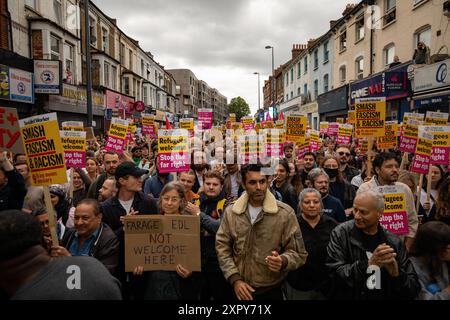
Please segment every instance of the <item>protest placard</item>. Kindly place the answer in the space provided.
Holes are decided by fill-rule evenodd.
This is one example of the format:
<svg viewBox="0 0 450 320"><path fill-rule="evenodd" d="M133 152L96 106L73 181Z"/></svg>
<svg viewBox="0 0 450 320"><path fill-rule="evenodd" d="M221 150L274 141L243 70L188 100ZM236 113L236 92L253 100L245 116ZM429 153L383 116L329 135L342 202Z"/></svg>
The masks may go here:
<svg viewBox="0 0 450 320"><path fill-rule="evenodd" d="M446 165L450 165L450 126L424 126L423 130L433 135L433 146L431 160L431 164Z"/></svg>
<svg viewBox="0 0 450 320"><path fill-rule="evenodd" d="M281 158L283 155L283 145L285 141L285 137L284 130L278 129L264 129L265 141L265 152L266 156L270 157Z"/></svg>
<svg viewBox="0 0 450 320"><path fill-rule="evenodd" d="M180 129L184 129L188 130L189 134L189 137L193 137L194 135L194 119L192 118L183 118L182 120L181 118L179 123Z"/></svg>
<svg viewBox="0 0 450 320"><path fill-rule="evenodd" d="M34 186L46 186L54 184L62 184L67 182L66 167L64 157L64 150L61 141L56 113L50 113L19 120L24 147L26 153L28 166L30 171L31 181Z"/></svg>
<svg viewBox="0 0 450 320"><path fill-rule="evenodd" d="M328 132L327 134L332 137L336 137L338 134L339 127L339 123L336 122L332 122L328 124Z"/></svg>
<svg viewBox="0 0 450 320"><path fill-rule="evenodd" d="M286 140L291 142L295 142L296 144L300 144L304 142L306 137L307 121L306 117L297 115L290 115L286 117Z"/></svg>
<svg viewBox="0 0 450 320"><path fill-rule="evenodd" d="M23 143L19 125L19 119L16 108L8 108L0 106L0 151L8 151L18 154L16 153L24 154Z"/></svg>
<svg viewBox="0 0 450 320"><path fill-rule="evenodd" d="M310 151L310 137L307 135L303 141L301 143L297 144L296 145L296 156L298 160L299 160L303 159L305 154Z"/></svg>
<svg viewBox="0 0 450 320"><path fill-rule="evenodd" d="M138 266L142 266L145 271L152 271L159 270L172 271L176 270L176 266L180 264L191 271L201 271L200 230L200 220L198 216L180 215L129 215L124 217L125 245L125 272L131 272Z"/></svg>
<svg viewBox="0 0 450 320"><path fill-rule="evenodd" d="M379 137L377 143L378 149L383 150L393 149L398 145L399 127L397 121L386 121L385 125L385 129L386 133L384 137Z"/></svg>
<svg viewBox="0 0 450 320"><path fill-rule="evenodd" d="M348 116L347 123L351 124L355 124L356 122L356 112L355 110L351 110L349 111L348 112Z"/></svg>
<svg viewBox="0 0 450 320"><path fill-rule="evenodd" d="M314 130L312 130L309 132L310 140L310 149L312 152L315 151L319 150L321 140L319 132Z"/></svg>
<svg viewBox="0 0 450 320"><path fill-rule="evenodd" d="M338 136L336 142L338 145L341 144L350 144L353 133L353 125L349 124L339 124L338 132Z"/></svg>
<svg viewBox="0 0 450 320"><path fill-rule="evenodd" d="M177 129L175 130L158 130L158 169L160 173L183 172L189 171L190 167L190 158L189 135L188 131L184 129Z"/></svg>
<svg viewBox="0 0 450 320"><path fill-rule="evenodd" d="M243 126L244 131L248 131L254 129L254 119L251 117L242 117L241 122L242 120Z"/></svg>
<svg viewBox="0 0 450 320"><path fill-rule="evenodd" d="M262 155L264 146L264 139L263 135L259 136L260 135L242 135L238 137L238 154L239 164L243 165L248 164L257 164L258 160Z"/></svg>
<svg viewBox="0 0 450 320"><path fill-rule="evenodd" d="M355 102L356 119L355 128L355 136L359 138L368 137L381 137L385 135L385 122L386 102L385 98L364 98L362 99L356 99Z"/></svg>
<svg viewBox="0 0 450 320"><path fill-rule="evenodd" d="M265 120L267 121L262 121L262 123L261 123L263 128L267 129L271 129L275 127L275 125L273 121L271 120Z"/></svg>
<svg viewBox="0 0 450 320"><path fill-rule="evenodd" d="M340 117L338 118L336 118L336 122L340 124L344 124L344 118Z"/></svg>
<svg viewBox="0 0 450 320"><path fill-rule="evenodd" d="M378 189L383 195L385 204L384 207L384 211L383 215L380 220L380 224L387 230L397 235L402 235L407 234L409 230L408 226L408 222L406 208L406 198L404 193L399 186L379 186Z"/></svg>
<svg viewBox="0 0 450 320"><path fill-rule="evenodd" d="M86 132L82 131L60 131L60 134L64 151L65 162L67 168L86 168Z"/></svg>
<svg viewBox="0 0 450 320"><path fill-rule="evenodd" d="M147 136L151 139L155 139L157 135L156 133L155 122L155 117L154 115L146 114L142 114L141 120L142 122L142 133Z"/></svg>
<svg viewBox="0 0 450 320"><path fill-rule="evenodd" d="M67 122L62 122L61 127L62 127L62 131L84 131L84 123L81 121L65 121Z"/></svg>
<svg viewBox="0 0 450 320"><path fill-rule="evenodd" d="M232 123L237 122L236 114L234 113L230 113L229 116L229 121Z"/></svg>
<svg viewBox="0 0 450 320"><path fill-rule="evenodd" d="M327 122L320 122L320 134L328 134L329 123Z"/></svg>
<svg viewBox="0 0 450 320"><path fill-rule="evenodd" d="M126 144L126 140L128 129L129 122L127 120L116 118L112 118L110 128L108 134L108 139L105 148L106 151L113 151L121 154L124 152L124 148Z"/></svg>
<svg viewBox="0 0 450 320"><path fill-rule="evenodd" d="M417 143L415 153L410 169L411 172L415 172L421 174L427 174L431 163L431 157L433 145L433 134L428 133L424 130L424 126L419 126L418 140Z"/></svg>
<svg viewBox="0 0 450 320"><path fill-rule="evenodd" d="M417 142L418 134L418 127L423 124L423 121L413 119L409 119L403 130L401 134L400 141L399 150L402 152L408 152L410 153L415 151Z"/></svg>
<svg viewBox="0 0 450 320"><path fill-rule="evenodd" d="M439 125L446 126L448 123L449 113L427 111L426 114L425 121L425 125Z"/></svg>
<svg viewBox="0 0 450 320"><path fill-rule="evenodd" d="M198 124L199 130L206 130L211 129L212 125L213 115L213 110L209 108L206 108L202 109L198 109Z"/></svg>
<svg viewBox="0 0 450 320"><path fill-rule="evenodd" d="M277 120L275 123L275 128L278 129L284 129L284 120Z"/></svg>
<svg viewBox="0 0 450 320"><path fill-rule="evenodd" d="M423 121L426 114L418 113L405 112L403 116L403 124L405 124L405 126L408 122L408 120L414 120Z"/></svg>

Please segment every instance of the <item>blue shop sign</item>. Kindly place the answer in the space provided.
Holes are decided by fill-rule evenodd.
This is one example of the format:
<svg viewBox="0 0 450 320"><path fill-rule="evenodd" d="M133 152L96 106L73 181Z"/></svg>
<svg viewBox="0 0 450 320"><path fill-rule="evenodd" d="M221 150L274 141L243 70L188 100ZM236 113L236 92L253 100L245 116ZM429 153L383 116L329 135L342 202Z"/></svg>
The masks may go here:
<svg viewBox="0 0 450 320"><path fill-rule="evenodd" d="M417 109L422 108L426 108L434 106L439 106L444 105L449 103L450 99L448 94L446 95L438 96L415 100L415 108Z"/></svg>

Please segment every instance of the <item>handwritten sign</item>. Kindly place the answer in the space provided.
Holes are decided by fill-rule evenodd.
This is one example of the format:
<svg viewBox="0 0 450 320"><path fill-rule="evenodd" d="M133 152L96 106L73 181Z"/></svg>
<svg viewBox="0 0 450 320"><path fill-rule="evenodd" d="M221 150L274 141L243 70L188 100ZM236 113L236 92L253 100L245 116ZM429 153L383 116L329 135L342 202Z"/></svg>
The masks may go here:
<svg viewBox="0 0 450 320"><path fill-rule="evenodd" d="M0 151L10 151L10 152L23 154L24 152L22 138L20 131L19 122L19 118L17 114L17 110L14 108L10 108L0 107Z"/></svg>
<svg viewBox="0 0 450 320"><path fill-rule="evenodd" d="M66 163L67 168L86 168L86 132L74 131L60 131L60 134L64 151L64 155Z"/></svg>
<svg viewBox="0 0 450 320"><path fill-rule="evenodd" d="M385 120L386 102L385 98L365 98L363 99L356 99L355 103L356 119L355 127L356 137L360 138L365 137L381 137L385 135Z"/></svg>
<svg viewBox="0 0 450 320"><path fill-rule="evenodd" d="M122 154L124 150L126 144L126 140L128 129L128 120L121 119L117 118L113 118L111 124L108 135L108 139L106 145L105 150L112 151Z"/></svg>
<svg viewBox="0 0 450 320"><path fill-rule="evenodd" d="M132 272L138 266L142 266L145 271L153 271L157 270L174 271L179 263L191 271L201 271L200 230L200 221L198 216L170 215L165 216L161 215L130 215L124 217L125 245L125 272Z"/></svg>
<svg viewBox="0 0 450 320"><path fill-rule="evenodd" d="M30 170L31 179L34 186L46 186L54 184L62 184L67 182L66 168L65 164L64 151L61 141L56 113L50 113L19 120L23 141L24 147L27 157L27 163Z"/></svg>
<svg viewBox="0 0 450 320"><path fill-rule="evenodd" d="M401 235L407 234L409 230L408 225L405 194L402 191L398 186L381 186L377 188L383 195L385 204L383 216L380 220L380 224L387 230L394 234Z"/></svg>
<svg viewBox="0 0 450 320"><path fill-rule="evenodd" d="M158 130L158 169L160 173L183 172L189 171L190 167L190 159L189 136L188 130L182 129L177 129L175 130Z"/></svg>

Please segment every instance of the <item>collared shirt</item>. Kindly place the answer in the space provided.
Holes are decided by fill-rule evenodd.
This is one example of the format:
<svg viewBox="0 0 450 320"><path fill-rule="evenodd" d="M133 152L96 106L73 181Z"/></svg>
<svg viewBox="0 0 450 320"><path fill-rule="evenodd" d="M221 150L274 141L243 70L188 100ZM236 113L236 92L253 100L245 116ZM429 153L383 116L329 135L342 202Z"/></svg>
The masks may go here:
<svg viewBox="0 0 450 320"><path fill-rule="evenodd" d="M81 246L79 249L79 237L77 232L75 232L73 241L71 245L70 244L69 252L70 252L72 256L89 256L89 254L91 250L94 243L98 236L100 231L100 227L88 237Z"/></svg>

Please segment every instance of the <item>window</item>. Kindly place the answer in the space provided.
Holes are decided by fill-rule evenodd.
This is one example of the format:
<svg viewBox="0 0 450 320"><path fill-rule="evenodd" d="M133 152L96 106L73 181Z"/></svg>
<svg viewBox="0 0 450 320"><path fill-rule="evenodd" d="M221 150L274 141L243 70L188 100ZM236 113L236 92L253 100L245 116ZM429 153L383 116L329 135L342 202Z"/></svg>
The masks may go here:
<svg viewBox="0 0 450 320"><path fill-rule="evenodd" d="M143 58L141 61L141 75L144 79L145 77L145 64Z"/></svg>
<svg viewBox="0 0 450 320"><path fill-rule="evenodd" d="M291 91L291 99L293 99L294 95L293 96L293 91Z"/></svg>
<svg viewBox="0 0 450 320"><path fill-rule="evenodd" d="M298 73L297 78L300 78L301 76L301 62L299 62L297 63L297 67Z"/></svg>
<svg viewBox="0 0 450 320"><path fill-rule="evenodd" d="M324 88L323 86L323 91L324 93L329 91L329 76L327 73L326 75L324 75L323 82Z"/></svg>
<svg viewBox="0 0 450 320"><path fill-rule="evenodd" d="M62 24L62 5L61 0L54 0L53 2L53 6L55 18L55 22L60 25Z"/></svg>
<svg viewBox="0 0 450 320"><path fill-rule="evenodd" d="M51 60L60 60L60 39L57 37L53 35L51 35Z"/></svg>
<svg viewBox="0 0 450 320"><path fill-rule="evenodd" d="M91 39L90 40L92 45L97 46L97 26L95 18L94 19L91 15L89 19L90 31L90 35Z"/></svg>
<svg viewBox="0 0 450 320"><path fill-rule="evenodd" d="M339 70L339 75L340 83L343 84L346 82L346 66L344 65L345 66L341 66Z"/></svg>
<svg viewBox="0 0 450 320"><path fill-rule="evenodd" d="M289 95L287 93L286 95L286 101L290 100L289 99Z"/></svg>
<svg viewBox="0 0 450 320"><path fill-rule="evenodd" d="M308 70L308 61L306 56L304 59L304 74L307 74Z"/></svg>
<svg viewBox="0 0 450 320"><path fill-rule="evenodd" d="M36 10L37 8L37 4L36 2L38 1L34 0L26 0L25 2L25 6L26 5Z"/></svg>
<svg viewBox="0 0 450 320"><path fill-rule="evenodd" d="M355 29L356 27L355 33L356 37L355 42L357 42L363 39L365 34L365 29L364 14L362 17L358 18L358 19L355 24Z"/></svg>
<svg viewBox="0 0 450 320"><path fill-rule="evenodd" d="M329 60L329 51L328 47L329 43L328 41L324 43L324 63L328 62Z"/></svg>
<svg viewBox="0 0 450 320"><path fill-rule="evenodd" d="M73 73L75 68L74 67L74 46L68 43L64 43L64 55L65 67L64 78L66 79L66 83L73 84L74 82Z"/></svg>
<svg viewBox="0 0 450 320"><path fill-rule="evenodd" d="M289 76L287 72L285 75L285 86L287 87L289 84Z"/></svg>
<svg viewBox="0 0 450 320"><path fill-rule="evenodd" d="M130 94L129 79L128 77L124 77L123 80L123 93L128 95Z"/></svg>
<svg viewBox="0 0 450 320"><path fill-rule="evenodd" d="M386 66L390 64L394 61L395 51L395 45L393 44L389 44L391 45L386 46L383 53L384 65Z"/></svg>
<svg viewBox="0 0 450 320"><path fill-rule="evenodd" d="M300 96L301 92L301 88L299 87L298 86L297 92L297 96Z"/></svg>
<svg viewBox="0 0 450 320"><path fill-rule="evenodd" d="M308 88L307 84L304 84L304 94L306 97L308 92Z"/></svg>
<svg viewBox="0 0 450 320"><path fill-rule="evenodd" d="M355 67L356 79L363 79L364 75L363 76L364 70L364 58L362 57L358 57L355 62Z"/></svg>
<svg viewBox="0 0 450 320"><path fill-rule="evenodd" d="M318 80L315 80L314 83L314 100L316 100L318 96L319 85Z"/></svg>
<svg viewBox="0 0 450 320"><path fill-rule="evenodd" d="M106 62L104 64L104 85L107 87L111 86L110 85L110 64Z"/></svg>
<svg viewBox="0 0 450 320"><path fill-rule="evenodd" d="M129 51L129 69L132 70L133 70L133 53L131 49Z"/></svg>
<svg viewBox="0 0 450 320"><path fill-rule="evenodd" d="M431 45L431 28L428 24L428 26L423 27L416 32L415 35L415 49L417 46L418 42L424 42L426 46L430 47Z"/></svg>
<svg viewBox="0 0 450 320"><path fill-rule="evenodd" d="M294 79L294 70L295 69L291 68L290 73L291 83L293 83Z"/></svg>
<svg viewBox="0 0 450 320"><path fill-rule="evenodd" d="M339 48L340 52L346 50L347 44L347 35L346 30L345 30L341 32L339 39Z"/></svg>
<svg viewBox="0 0 450 320"><path fill-rule="evenodd" d="M146 105L150 104L148 102L148 88L149 87L145 86L143 88L143 101L145 105Z"/></svg>
<svg viewBox="0 0 450 320"><path fill-rule="evenodd" d="M318 50L317 48L314 52L314 69L316 70L318 67L319 62L318 55Z"/></svg>
<svg viewBox="0 0 450 320"><path fill-rule="evenodd" d="M383 18L383 24L386 25L392 22L396 19L396 0L385 0L385 10Z"/></svg>
<svg viewBox="0 0 450 320"><path fill-rule="evenodd" d="M113 90L117 90L117 68L115 66L111 66L111 86Z"/></svg>
<svg viewBox="0 0 450 320"><path fill-rule="evenodd" d="M102 49L105 53L109 54L109 30L105 28L102 28Z"/></svg>
<svg viewBox="0 0 450 320"><path fill-rule="evenodd" d="M120 45L120 62L123 66L125 63L125 46L122 42Z"/></svg>

